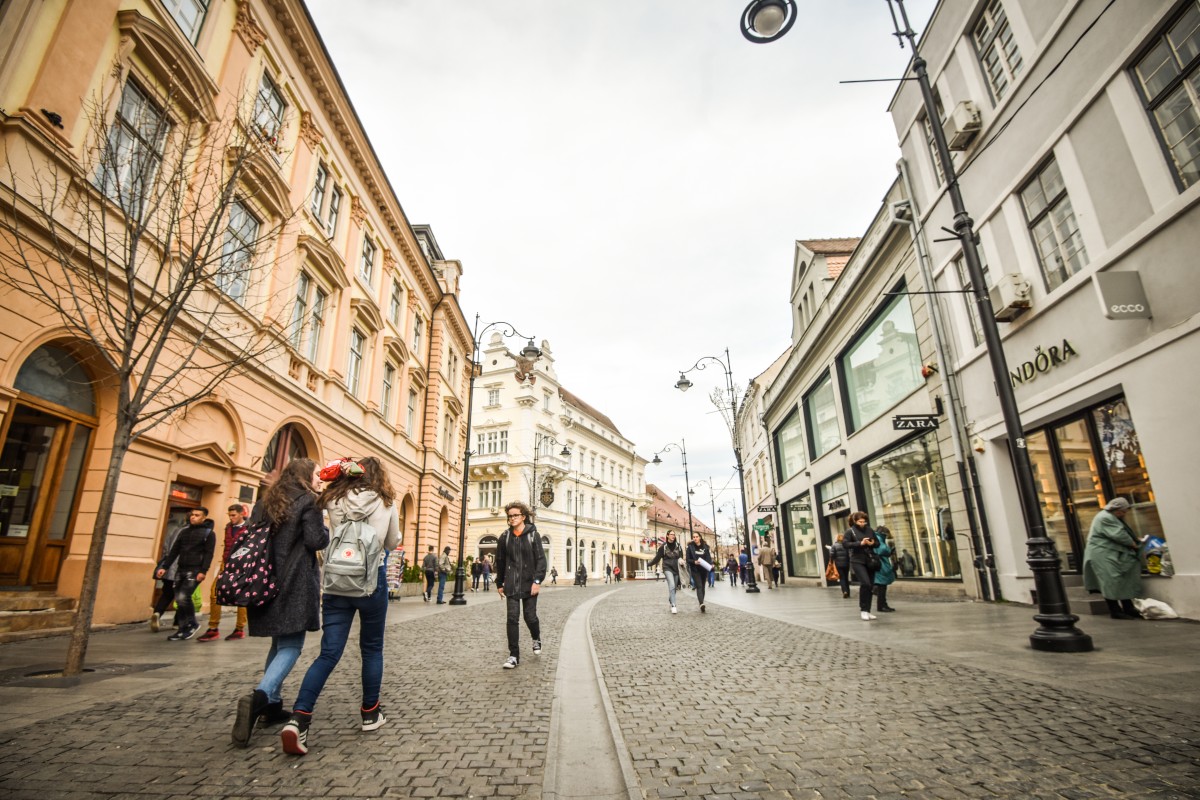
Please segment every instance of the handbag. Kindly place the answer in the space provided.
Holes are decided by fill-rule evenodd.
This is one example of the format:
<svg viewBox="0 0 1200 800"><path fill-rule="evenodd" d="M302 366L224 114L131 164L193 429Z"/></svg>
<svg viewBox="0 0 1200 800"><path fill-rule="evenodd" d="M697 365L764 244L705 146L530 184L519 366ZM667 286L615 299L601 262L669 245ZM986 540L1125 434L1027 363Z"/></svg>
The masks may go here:
<svg viewBox="0 0 1200 800"><path fill-rule="evenodd" d="M830 560L827 565L825 573L826 580L830 582L837 582L840 578L840 574L834 561Z"/></svg>
<svg viewBox="0 0 1200 800"><path fill-rule="evenodd" d="M879 570L881 566L881 558L873 549L865 550L866 560L866 566L871 572L875 572Z"/></svg>

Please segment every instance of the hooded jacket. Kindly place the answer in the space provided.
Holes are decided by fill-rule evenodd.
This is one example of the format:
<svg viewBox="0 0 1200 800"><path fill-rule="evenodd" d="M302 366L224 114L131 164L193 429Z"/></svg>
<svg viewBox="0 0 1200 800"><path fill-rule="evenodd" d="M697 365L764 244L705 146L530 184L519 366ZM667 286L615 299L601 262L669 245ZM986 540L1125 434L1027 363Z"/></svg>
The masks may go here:
<svg viewBox="0 0 1200 800"><path fill-rule="evenodd" d="M210 569L215 547L214 524L210 519L198 525L189 525L181 529L158 567L167 571L177 559L177 573L208 573Z"/></svg>
<svg viewBox="0 0 1200 800"><path fill-rule="evenodd" d="M647 568L652 568L661 561L662 562L664 571L669 571L675 573L678 577L679 565L679 560L685 557L685 552L683 547L677 539L673 544L674 548L668 548L668 543L664 541L659 547L654 558L647 566Z"/></svg>
<svg viewBox="0 0 1200 800"><path fill-rule="evenodd" d="M335 530L348 517L355 519L362 519L376 531L384 535L383 546L379 555L379 563L376 567L382 565L383 556L397 547L400 540L397 509L395 505L387 506L374 490L368 489L360 491L351 491L326 508L330 529Z"/></svg>
<svg viewBox="0 0 1200 800"><path fill-rule="evenodd" d="M541 537L533 523L526 523L522 535L516 536L510 528L499 537L496 554L495 577L496 588L503 588L506 597L519 598L531 597L533 583L539 584L544 580L547 562Z"/></svg>

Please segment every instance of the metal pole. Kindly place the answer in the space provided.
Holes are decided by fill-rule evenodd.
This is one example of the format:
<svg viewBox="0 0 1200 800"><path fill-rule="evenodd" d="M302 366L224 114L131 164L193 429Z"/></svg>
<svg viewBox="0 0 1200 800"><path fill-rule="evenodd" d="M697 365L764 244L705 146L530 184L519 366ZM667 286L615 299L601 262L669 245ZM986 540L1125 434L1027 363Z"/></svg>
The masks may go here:
<svg viewBox="0 0 1200 800"><path fill-rule="evenodd" d="M465 605L465 571L463 559L467 514L469 483L469 466L472 453L470 440L473 405L473 393L479 356L479 346L478 337L480 316L477 312L473 333L472 346L472 357L467 400L467 415L466 426L467 446L464 453L463 468L463 482L460 513L458 559L452 598L449 602L450 605Z"/></svg>
<svg viewBox="0 0 1200 800"><path fill-rule="evenodd" d="M1093 649L1092 638L1075 627L1078 617L1071 614L1060 571L1060 559L1054 544L1046 535L1039 499L998 326L991 308L971 217L967 213L927 72L925 60L919 55L914 32L909 24L903 0L888 0L889 8L894 1L899 10L903 28L896 22L896 37L907 40L913 54L912 63L947 184L947 191L954 213L954 230L960 241L976 304L1012 458L1017 488L1027 536L1027 561L1033 574L1039 613L1033 617L1040 625L1030 637L1032 649L1054 652L1087 652Z"/></svg>
<svg viewBox="0 0 1200 800"><path fill-rule="evenodd" d="M731 358L727 347L725 351L726 359L724 364L726 375L732 415L731 422L731 435L733 442L744 528L744 536L749 561L748 568L749 581L746 586L746 593L760 593L761 591L757 585L753 560L753 549L748 520L748 512L744 482L744 474L740 443L740 438L737 432L738 409L732 375Z"/></svg>

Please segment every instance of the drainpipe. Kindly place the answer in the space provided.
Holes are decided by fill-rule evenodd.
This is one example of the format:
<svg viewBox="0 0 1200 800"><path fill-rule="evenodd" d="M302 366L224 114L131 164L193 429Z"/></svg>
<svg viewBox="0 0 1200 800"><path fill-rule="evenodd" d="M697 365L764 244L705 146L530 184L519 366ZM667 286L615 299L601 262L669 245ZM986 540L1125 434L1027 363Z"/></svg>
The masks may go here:
<svg viewBox="0 0 1200 800"><path fill-rule="evenodd" d="M421 427L422 465L418 481L418 494L415 513L416 519L414 563L421 554L420 530L422 517L422 505L424 497L424 487L427 471L429 448L425 443L425 431L429 398L429 385L432 381L432 351L433 321L438 310L448 295L443 292L441 296L431 309L429 336L429 344L426 360L426 372L427 382L425 394L426 398ZM473 362L470 369L474 369ZM468 440L468 449L470 444Z"/></svg>
<svg viewBox="0 0 1200 800"><path fill-rule="evenodd" d="M1001 600L1001 595L990 534L983 516L979 490L972 463L970 471L966 466L969 458L963 445L966 434L959 417L960 401L956 372L947 353L944 322L932 275L931 261L925 245L925 235L920 213L915 204L915 195L906 162L903 158L896 163L908 200L892 205L892 218L894 222L908 226L914 245L925 291L928 295L935 348L944 376L943 381L948 397L946 408L953 434L951 438L956 464L966 506L974 564L984 600Z"/></svg>

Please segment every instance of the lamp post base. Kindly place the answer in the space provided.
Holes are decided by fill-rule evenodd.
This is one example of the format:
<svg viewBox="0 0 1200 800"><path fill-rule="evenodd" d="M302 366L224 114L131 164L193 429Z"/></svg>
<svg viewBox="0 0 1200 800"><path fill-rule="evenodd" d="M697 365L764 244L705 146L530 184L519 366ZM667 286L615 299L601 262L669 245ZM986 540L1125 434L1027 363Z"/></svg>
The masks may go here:
<svg viewBox="0 0 1200 800"><path fill-rule="evenodd" d="M746 593L761 593L761 591L757 584L757 583L747 585L745 589Z"/></svg>
<svg viewBox="0 0 1200 800"><path fill-rule="evenodd" d="M1039 611L1033 618L1040 625L1030 637L1031 648L1038 651L1067 653L1088 652L1094 650L1092 638L1075 627L1079 617L1071 613L1060 570L1060 560L1053 541L1044 536L1036 536L1027 541L1028 554L1027 560L1034 578L1035 598Z"/></svg>
<svg viewBox="0 0 1200 800"><path fill-rule="evenodd" d="M465 570L462 564L460 563L456 572L452 598L448 601L450 605L466 605L467 603L464 593L465 587Z"/></svg>
<svg viewBox="0 0 1200 800"><path fill-rule="evenodd" d="M1041 626L1029 637L1032 649L1044 652L1073 653L1093 651L1094 647L1091 636L1075 628L1074 623L1079 617L1069 614L1064 617L1056 615L1039 615L1033 617Z"/></svg>

